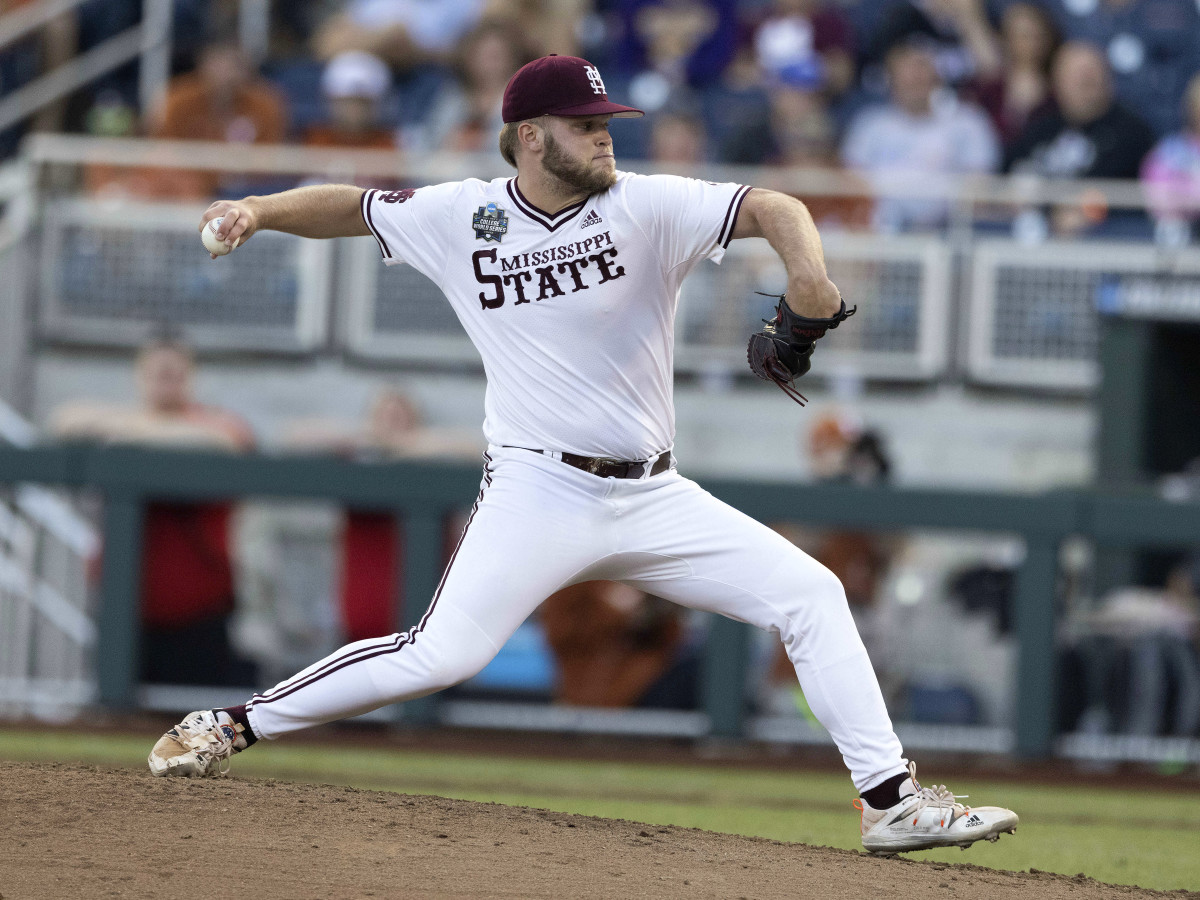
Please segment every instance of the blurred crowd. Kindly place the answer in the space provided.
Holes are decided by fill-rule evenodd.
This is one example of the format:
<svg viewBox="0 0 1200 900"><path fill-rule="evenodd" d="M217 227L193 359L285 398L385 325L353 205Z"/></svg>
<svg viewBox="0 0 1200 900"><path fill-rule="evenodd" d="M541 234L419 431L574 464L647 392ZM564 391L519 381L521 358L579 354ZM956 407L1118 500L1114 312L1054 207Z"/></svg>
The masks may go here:
<svg viewBox="0 0 1200 900"><path fill-rule="evenodd" d="M174 0L173 76L157 105L141 110L135 63L109 74L23 126L88 134L380 150L394 154L401 180L405 161L445 152L494 152L504 86L516 67L544 53L579 54L599 65L611 96L647 110L646 122L612 122L618 156L681 172L706 162L817 169L869 188L905 182L922 189L876 201L840 195L809 200L822 227L894 231L943 225L949 209L929 188L948 176L1003 172L1057 178L1141 179L1155 220L1187 235L1200 207L1200 12L1194 0L330 0L271 5L270 42L256 59L236 40L238 4L229 0ZM268 683L346 640L385 634L403 625L404 526L378 510L245 514L233 504L156 503L147 512L143 588L144 681L197 681L215 667L181 668L188 660L219 658L234 681ZM784 521L774 526L839 574L888 696L901 717L949 724L1012 723L1014 558L969 546L951 556L945 542L843 531L812 533ZM1115 593L1064 627L1060 703L1064 729L1191 735L1200 727L1200 561L1189 555L1154 592ZM537 624L556 663L554 698L583 705L696 707L703 634L679 608L620 585L592 582L550 597ZM51 428L63 440L119 441L249 451L255 441L245 421L196 400L193 351L169 334L144 346L137 363L138 403L123 408L83 403L58 410ZM382 386L357 421L294 420L282 443L290 450L372 459L401 457L478 458L478 437L425 426L411 396ZM139 22L141 2L90 0L24 42L0 49L0 96ZM800 449L818 481L887 484L891 468L884 437L844 414L817 418ZM237 188L216 174L93 166L85 174L90 192L198 201ZM1155 223L1084 201L1038 211L1038 227L1057 234L1114 233ZM791 665L777 655L761 659L760 711L804 711ZM0 132L0 161L16 152L20 132ZM257 547L239 572L233 547ZM445 525L447 557L462 523ZM0 15L25 3L0 0ZM898 632L932 639L895 641ZM313 549L331 543L329 559Z"/></svg>
<svg viewBox="0 0 1200 900"><path fill-rule="evenodd" d="M34 127L102 134L393 150L403 157L446 151L492 151L500 122L500 102L509 75L524 62L548 52L583 55L600 67L611 95L647 110L648 123L613 122L619 156L676 168L714 162L844 169L874 185L918 175L922 186L946 175L1009 172L1055 177L1144 178L1158 221L1189 222L1200 186L1200 12L1192 0L459 0L339 0L273 5L268 41L260 59L252 59L236 40L238 4L232 0L175 0L173 77L161 101L143 115L137 104L136 65L126 66L42 115ZM39 36L0 54L0 94L138 21L142 3L131 0L92 0ZM825 225L890 230L936 225L945 215L944 203L915 196L870 206L834 202L815 210ZM222 186L210 176L168 179L92 174L92 186L162 197L209 197ZM1060 233L1083 233L1109 217L1102 203L1046 211L1046 226ZM0 157L14 152L17 134L0 135Z"/></svg>

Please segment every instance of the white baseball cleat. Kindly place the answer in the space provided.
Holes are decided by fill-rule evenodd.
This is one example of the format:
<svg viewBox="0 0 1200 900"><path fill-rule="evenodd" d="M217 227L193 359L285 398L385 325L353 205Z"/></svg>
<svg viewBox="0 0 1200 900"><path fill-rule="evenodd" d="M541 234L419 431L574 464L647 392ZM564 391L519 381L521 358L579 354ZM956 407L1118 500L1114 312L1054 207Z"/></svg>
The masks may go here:
<svg viewBox="0 0 1200 900"><path fill-rule="evenodd" d="M147 758L150 770L154 776L170 776L193 777L225 774L228 770L228 760L233 754L245 748L246 742L238 733L240 729L227 714L210 710L202 710L187 714L183 721L165 733L157 742Z"/></svg>
<svg viewBox="0 0 1200 900"><path fill-rule="evenodd" d="M901 786L901 800L889 809L877 810L860 798L854 801L854 806L862 811L861 831L864 848L873 853L894 853L950 846L958 846L964 849L979 840L998 841L1000 833L1014 833L1019 820L1015 811L997 807L969 807L957 802L957 798L944 785L922 788L915 778L915 763L909 763L911 782Z"/></svg>

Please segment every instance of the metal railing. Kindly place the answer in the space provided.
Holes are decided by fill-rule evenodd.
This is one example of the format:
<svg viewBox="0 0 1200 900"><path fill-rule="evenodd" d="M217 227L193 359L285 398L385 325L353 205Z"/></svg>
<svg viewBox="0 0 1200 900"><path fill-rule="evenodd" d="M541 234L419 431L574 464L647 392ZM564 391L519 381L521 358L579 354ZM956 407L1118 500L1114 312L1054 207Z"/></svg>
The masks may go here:
<svg viewBox="0 0 1200 900"><path fill-rule="evenodd" d="M28 370L26 363L31 348L28 338L28 315L31 299L27 284L30 258L28 237L34 218L35 199L31 167L20 161L0 166L0 284L0 399L18 403L24 399Z"/></svg>
<svg viewBox="0 0 1200 900"><path fill-rule="evenodd" d="M141 58L139 81L139 100L143 110L148 109L161 94L169 76L171 48L170 43L173 8L173 0L143 0L142 22L110 38L0 99L0 131L31 116L47 105L61 99L135 58ZM21 7L0 19L0 50L44 27L58 17L72 12L88 0L47 0Z"/></svg>
<svg viewBox="0 0 1200 900"><path fill-rule="evenodd" d="M99 549L99 539L91 525L78 515L63 496L40 485L0 483L0 716L33 715L54 719L68 717L96 699L96 668L93 656L97 632L89 606L88 567ZM0 400L0 446L29 446L35 438L32 427Z"/></svg>
<svg viewBox="0 0 1200 900"><path fill-rule="evenodd" d="M1139 185L1122 182L1071 183L975 177L938 180L928 190L951 210L946 228L935 233L888 235L831 230L823 236L830 269L845 295L860 306L860 318L823 351L827 371L848 370L868 378L917 381L959 376L988 385L1086 392L1095 386L1099 316L1116 311L1200 318L1200 249L1125 240L1028 242L976 230L979 219L1102 192L1112 209L1144 209L1147 202ZM200 204L171 208L143 201L88 198L50 188L37 196L39 246L39 320L42 338L90 345L131 345L164 320L187 327L202 348L343 353L367 361L411 365L477 364L477 355L435 285L410 267L382 268L372 241L308 242L270 234L216 264L207 259L194 236ZM443 155L411 162L386 151L340 151L284 146L241 146L232 160L227 144L95 139L37 135L26 143L26 157L32 172L103 166L203 169L253 178L341 181L392 179L407 184L435 183L471 174L487 178L511 173L495 155ZM784 271L764 241L733 243L726 262L686 281L677 324L677 369L682 372L729 375L743 371L745 337L768 307L751 293L784 289ZM690 174L759 184L805 196L842 196L865 188L834 173L711 166ZM901 194L925 194L922 183L904 179L881 186Z"/></svg>
<svg viewBox="0 0 1200 900"><path fill-rule="evenodd" d="M361 509L393 510L404 519L406 539L404 595L415 599L402 621L415 623L439 578L443 516L473 497L480 476L474 467L399 462L366 464L323 458L268 458L130 448L59 448L17 450L0 448L0 481L30 481L95 489L105 494L105 559L99 627L98 680L100 701L118 708L136 703L137 617L143 508L149 499L205 499L253 496L324 498ZM953 491L871 489L705 479L704 486L721 499L763 521L800 520L812 525L887 530L913 528L965 529L1013 534L1023 537L1026 552L1016 578L1015 619L1019 650L1015 691L1018 720L1012 738L995 744L1028 756L1050 756L1055 746L1056 585L1061 544L1075 534L1105 546L1187 546L1200 531L1200 503L1168 503L1146 493L1054 492L1035 496ZM771 722L749 721L743 685L749 645L749 627L717 616L709 629L704 682L705 734L770 737ZM437 715L425 701L404 707L428 721ZM693 716L684 725L690 732L698 727ZM789 739L804 738L794 726Z"/></svg>

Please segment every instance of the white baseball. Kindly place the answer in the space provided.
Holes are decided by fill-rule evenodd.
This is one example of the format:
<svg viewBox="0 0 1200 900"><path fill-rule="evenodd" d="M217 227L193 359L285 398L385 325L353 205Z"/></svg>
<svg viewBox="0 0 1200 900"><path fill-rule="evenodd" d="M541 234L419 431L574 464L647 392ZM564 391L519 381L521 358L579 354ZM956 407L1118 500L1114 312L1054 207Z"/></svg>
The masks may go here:
<svg viewBox="0 0 1200 900"><path fill-rule="evenodd" d="M235 239L232 246L227 245L217 237L217 231L224 217L219 217L209 221L201 233L203 245L210 253L218 256L227 254L237 247L240 242L240 238Z"/></svg>

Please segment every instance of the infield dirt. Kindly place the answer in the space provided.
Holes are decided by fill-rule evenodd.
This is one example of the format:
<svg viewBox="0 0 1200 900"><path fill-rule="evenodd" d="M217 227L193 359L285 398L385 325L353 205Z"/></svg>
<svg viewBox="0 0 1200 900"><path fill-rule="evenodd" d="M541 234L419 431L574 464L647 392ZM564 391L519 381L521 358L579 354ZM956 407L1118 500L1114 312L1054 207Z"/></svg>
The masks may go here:
<svg viewBox="0 0 1200 900"><path fill-rule="evenodd" d="M0 763L0 900L52 900L56 898L234 896L270 900L325 898L571 898L772 898L987 897L991 900L1058 898L1200 898L1200 894L1181 891L1164 893L1044 873L1014 873L901 858L881 859L843 850L466 801L236 777L195 780L156 779L143 772L63 764Z"/></svg>

